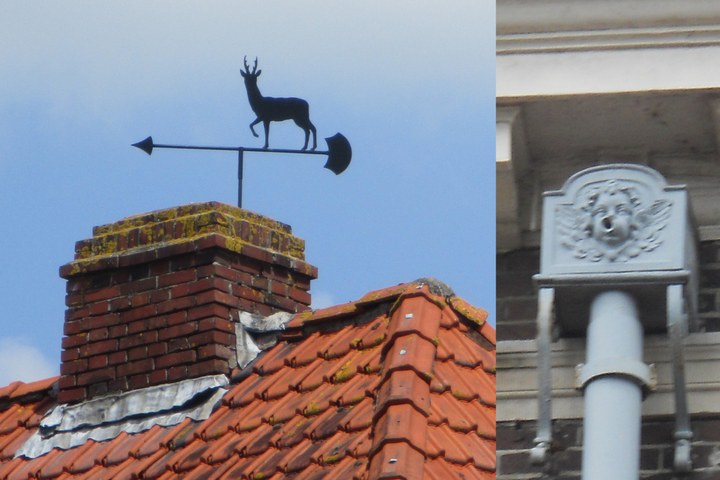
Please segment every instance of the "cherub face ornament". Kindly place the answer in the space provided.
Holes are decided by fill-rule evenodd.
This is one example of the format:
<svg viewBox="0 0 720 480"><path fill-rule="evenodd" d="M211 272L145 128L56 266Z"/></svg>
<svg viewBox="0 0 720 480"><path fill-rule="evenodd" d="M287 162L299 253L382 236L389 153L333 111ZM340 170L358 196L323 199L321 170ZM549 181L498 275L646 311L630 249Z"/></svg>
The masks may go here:
<svg viewBox="0 0 720 480"><path fill-rule="evenodd" d="M624 192L613 192L609 193L603 192L598 195L594 206L591 211L592 217L592 236L599 242L603 242L612 248L616 248L630 238L633 225L633 208L629 196Z"/></svg>
<svg viewBox="0 0 720 480"><path fill-rule="evenodd" d="M671 204L668 200L655 200L643 198L638 189L622 181L610 180L580 192L573 205L561 205L557 207L558 228L562 244L573 252L573 256L596 262L604 260L611 262L623 262L655 249L662 243L661 234L670 216Z"/></svg>

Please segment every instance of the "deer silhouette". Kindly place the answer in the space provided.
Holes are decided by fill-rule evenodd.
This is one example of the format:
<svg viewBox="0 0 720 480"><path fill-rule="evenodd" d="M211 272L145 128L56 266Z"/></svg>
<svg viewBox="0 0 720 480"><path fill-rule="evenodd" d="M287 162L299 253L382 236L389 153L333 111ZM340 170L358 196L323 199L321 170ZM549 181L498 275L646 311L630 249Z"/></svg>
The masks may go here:
<svg viewBox="0 0 720 480"><path fill-rule="evenodd" d="M265 149L269 148L269 132L270 122L275 121L293 120L305 132L305 141L302 150L307 150L310 131L313 135L313 145L312 150L316 150L316 128L311 122L309 116L309 105L305 100L293 97L283 98L263 97L257 85L257 79L263 70L257 70L257 57L251 72L246 58L244 56L244 71L240 69L246 88L250 106L257 117L249 126L255 138L260 136L255 132L254 126L262 121L265 133Z"/></svg>

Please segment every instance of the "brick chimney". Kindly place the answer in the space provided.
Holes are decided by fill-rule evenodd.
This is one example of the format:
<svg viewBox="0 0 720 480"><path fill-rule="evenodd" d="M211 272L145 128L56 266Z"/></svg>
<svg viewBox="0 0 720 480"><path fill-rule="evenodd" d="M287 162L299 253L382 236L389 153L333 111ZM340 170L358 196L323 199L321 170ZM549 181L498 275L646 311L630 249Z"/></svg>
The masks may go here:
<svg viewBox="0 0 720 480"><path fill-rule="evenodd" d="M267 316L278 311L297 312L310 308L310 280L317 277L317 269L304 261L304 242L293 235L289 226L235 207L212 202L178 207L127 218L115 223L94 228L93 238L77 242L75 260L61 267L60 276L68 280L61 371L58 399L61 403L79 402L103 394L126 391L211 374L228 374L236 364L235 324L241 311Z"/></svg>

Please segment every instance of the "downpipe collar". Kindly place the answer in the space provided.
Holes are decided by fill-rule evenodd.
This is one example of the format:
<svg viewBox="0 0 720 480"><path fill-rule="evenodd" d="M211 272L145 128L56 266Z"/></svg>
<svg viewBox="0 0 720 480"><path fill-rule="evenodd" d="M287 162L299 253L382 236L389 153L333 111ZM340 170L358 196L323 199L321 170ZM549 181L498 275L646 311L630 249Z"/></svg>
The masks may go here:
<svg viewBox="0 0 720 480"><path fill-rule="evenodd" d="M635 382L642 387L644 398L657 387L657 376L654 363L649 365L635 359L629 358L607 358L588 364L579 364L576 368L576 383L575 388L583 391L588 384L599 377L610 376L622 377L627 378Z"/></svg>

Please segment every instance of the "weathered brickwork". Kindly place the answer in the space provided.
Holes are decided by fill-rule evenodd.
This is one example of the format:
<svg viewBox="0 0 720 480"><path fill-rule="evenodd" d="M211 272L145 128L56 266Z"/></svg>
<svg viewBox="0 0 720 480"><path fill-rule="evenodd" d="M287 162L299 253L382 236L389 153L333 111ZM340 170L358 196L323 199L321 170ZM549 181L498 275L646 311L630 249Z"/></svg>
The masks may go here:
<svg viewBox="0 0 720 480"><path fill-rule="evenodd" d="M135 217L94 229L94 238L77 243L75 260L61 268L61 275L68 280L59 397L61 403L76 402L107 393L123 391L216 373L228 373L236 365L234 324L240 310L267 316L277 311L298 312L308 310L310 302L310 280L318 275L316 269L304 261L303 242L292 235L288 226L227 205L208 203L176 208Z"/></svg>
<svg viewBox="0 0 720 480"><path fill-rule="evenodd" d="M701 328L706 331L720 331L720 241L702 242L699 254L700 258L700 274L699 313Z"/></svg>
<svg viewBox="0 0 720 480"><path fill-rule="evenodd" d="M539 271L539 260L540 252L538 248L518 250L506 253L497 256L497 326L498 340L533 339L536 335L537 294L531 277Z"/></svg>
<svg viewBox="0 0 720 480"><path fill-rule="evenodd" d="M544 466L534 466L530 464L529 453L536 431L535 422L505 422L497 424L498 473L497 478L507 480L541 479L546 480L580 480L582 449L582 420L555 420L554 425L554 450L550 462ZM673 438L674 418L669 417L644 419L641 433L640 478L644 480L670 480L674 479L707 480L720 478L720 415L698 416L692 418L692 425L694 436L692 443L693 472L680 476L672 471L673 453Z"/></svg>
<svg viewBox="0 0 720 480"><path fill-rule="evenodd" d="M536 479L579 480L582 450L582 420L555 420L554 425L555 450L549 464L542 467L530 465L529 454L536 431L534 422L505 422L497 424L498 440L498 478L507 480ZM716 412L709 412L704 416L696 416L692 419L694 435L692 445L693 473L680 477L672 472L673 432L674 418L643 418L641 461L641 479L668 480L678 478L693 480L720 479L720 401ZM536 291L532 283L532 275L539 271L539 249L525 249L497 255L497 330L499 340L519 340L536 338L535 320L537 308ZM720 241L702 242L699 253L701 279L699 305L699 331L720 331ZM502 391L502 384L498 384L498 390ZM497 362L502 365L501 355Z"/></svg>

